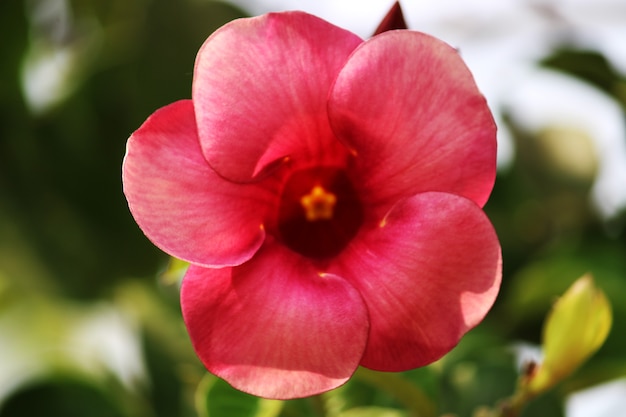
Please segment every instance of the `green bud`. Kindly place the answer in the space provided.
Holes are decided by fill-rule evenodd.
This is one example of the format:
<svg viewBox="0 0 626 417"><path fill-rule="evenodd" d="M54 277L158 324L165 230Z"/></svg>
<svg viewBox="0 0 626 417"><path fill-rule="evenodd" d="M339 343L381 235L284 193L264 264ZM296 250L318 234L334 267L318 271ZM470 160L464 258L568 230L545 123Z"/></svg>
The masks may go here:
<svg viewBox="0 0 626 417"><path fill-rule="evenodd" d="M568 376L574 371L587 359L600 348L608 336L612 321L611 305L603 292L595 287L592 276L587 274L577 280L554 305L544 324L543 335L543 346L544 357L542 363L527 375L523 383L527 392L533 395L538 394L547 390Z"/></svg>

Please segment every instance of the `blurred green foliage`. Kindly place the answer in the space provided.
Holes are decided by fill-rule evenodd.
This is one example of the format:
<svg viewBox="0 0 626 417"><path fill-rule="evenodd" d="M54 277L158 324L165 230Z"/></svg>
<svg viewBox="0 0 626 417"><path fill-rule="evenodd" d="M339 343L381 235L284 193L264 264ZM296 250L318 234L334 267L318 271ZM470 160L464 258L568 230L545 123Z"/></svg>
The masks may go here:
<svg viewBox="0 0 626 417"><path fill-rule="evenodd" d="M0 4L0 23L9 36L1 37L2 71L0 167L2 246L1 256L4 274L21 275L18 286L47 287L73 297L96 297L107 291L116 281L129 276L154 276L157 263L163 256L147 242L128 214L121 191L120 170L126 139L154 109L176 100L189 97L194 59L199 46L213 30L243 13L224 4L212 2L173 2L164 0L114 1L76 1L71 4L73 19L61 41L52 39L54 19L45 24L35 24L29 5L47 3L13 1ZM20 89L21 73L25 53L35 39L41 40L52 50L67 46L83 70L69 81L79 84L66 100L38 115L31 114ZM71 49L80 37L89 38L94 50ZM35 273L23 274L25 265Z"/></svg>
<svg viewBox="0 0 626 417"><path fill-rule="evenodd" d="M515 163L500 174L492 197L486 208L503 244L504 278L502 293L487 319L442 360L426 368L395 376L401 380L375 380L361 371L348 385L318 398L289 401L277 406L247 397L205 374L188 343L179 311L175 278L159 278L168 259L145 238L130 216L121 189L120 170L127 138L155 109L179 99L189 97L195 53L212 30L245 13L227 4L213 1L128 0L71 0L64 26L59 18L38 19L36 10L48 1L0 1L0 26L5 34L0 39L0 277L0 374L17 352L32 352L41 368L14 368L16 377L0 377L0 417L36 416L216 416L227 407L239 407L246 416L314 416L326 413L340 417L406 416L411 407L410 385L431 399L438 413L449 412L468 417L479 406L492 404L513 392L517 375L510 346L517 341L539 342L542 321L555 298L583 273L592 272L614 307L614 328L605 345L575 376L532 404L524 415L561 416L563 398L571 391L626 375L626 242L624 213L609 221L600 219L588 204L592 177L574 177L556 169L551 156L542 152L542 134L534 135L515 125L517 153ZM48 354L51 348L71 344L71 324L103 302L128 316L138 334L145 371L144 380L127 383L109 369L93 372L78 364L71 352ZM69 51L73 64L58 99L38 108L22 93L27 57L61 50ZM541 63L577 76L615 97L626 108L625 80L597 52L563 48Z"/></svg>

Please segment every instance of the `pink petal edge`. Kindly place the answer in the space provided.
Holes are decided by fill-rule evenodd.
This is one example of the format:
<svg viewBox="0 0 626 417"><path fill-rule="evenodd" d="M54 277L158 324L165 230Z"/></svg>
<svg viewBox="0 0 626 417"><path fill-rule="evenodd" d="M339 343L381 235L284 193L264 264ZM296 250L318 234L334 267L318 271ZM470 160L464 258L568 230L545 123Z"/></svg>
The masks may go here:
<svg viewBox="0 0 626 417"><path fill-rule="evenodd" d="M368 331L368 319L366 309L358 292L344 280L329 274L321 276L307 260L276 244L268 244L262 248L252 260L239 267L219 269L207 269L191 266L183 280L181 292L182 311L194 348L207 369L240 390L265 398L286 399L309 396L330 390L345 383L356 370L364 350Z"/></svg>
<svg viewBox="0 0 626 417"><path fill-rule="evenodd" d="M224 177L237 182L249 182L267 166L288 157L292 160L302 160L309 163L342 164L347 154L345 148L335 139L329 124L326 109L326 101L331 84L350 54L362 40L355 35L316 17L302 12L284 12L232 21L219 29L210 36L199 51L196 61L192 94L195 106L200 140L204 155L214 169Z"/></svg>
<svg viewBox="0 0 626 417"><path fill-rule="evenodd" d="M123 186L130 210L140 228L153 243L168 254L192 263L209 266L237 265L249 259L263 243L265 236L262 226L264 217L271 207L272 196L260 185L244 186L230 183L217 176L204 159L198 142L192 100L181 100L157 110L129 139L123 165Z"/></svg>
<svg viewBox="0 0 626 417"><path fill-rule="evenodd" d="M465 198L440 192L427 192L402 201L391 210L379 227L358 237L329 271L350 281L360 292L366 303L370 317L370 334L362 365L373 369L385 371L404 371L428 364L436 360L453 348L464 334L480 322L490 309L497 295L501 279L501 251L497 236L488 218L476 204Z"/></svg>
<svg viewBox="0 0 626 417"><path fill-rule="evenodd" d="M337 137L356 153L360 176L368 179L362 186L362 194L374 205L383 204L385 211L398 200L425 191L441 191L465 196L483 207L495 182L496 158L496 127L485 100L478 90L472 76L456 50L438 39L419 32L405 30L385 32L370 39L357 48L340 73L331 91L329 102L329 118Z"/></svg>

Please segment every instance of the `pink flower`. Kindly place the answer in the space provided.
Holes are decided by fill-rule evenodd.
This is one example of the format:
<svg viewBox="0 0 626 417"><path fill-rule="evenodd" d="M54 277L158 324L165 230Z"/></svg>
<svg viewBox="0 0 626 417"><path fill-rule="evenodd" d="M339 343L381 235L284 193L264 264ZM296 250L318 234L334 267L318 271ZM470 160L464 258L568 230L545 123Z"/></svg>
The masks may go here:
<svg viewBox="0 0 626 417"><path fill-rule="evenodd" d="M495 231L482 210L495 179L495 126L487 106L456 50L429 35L407 30L388 31L365 41L316 17L300 12L286 12L233 21L211 35L197 55L191 100L180 100L157 111L130 137L123 167L124 190L132 213L144 233L165 252L192 263L182 282L181 299L183 316L195 350L207 369L243 391L270 398L302 397L329 390L346 382L359 365L383 371L402 371L429 364L453 348L463 335L482 320L497 296L501 275L501 251Z"/></svg>

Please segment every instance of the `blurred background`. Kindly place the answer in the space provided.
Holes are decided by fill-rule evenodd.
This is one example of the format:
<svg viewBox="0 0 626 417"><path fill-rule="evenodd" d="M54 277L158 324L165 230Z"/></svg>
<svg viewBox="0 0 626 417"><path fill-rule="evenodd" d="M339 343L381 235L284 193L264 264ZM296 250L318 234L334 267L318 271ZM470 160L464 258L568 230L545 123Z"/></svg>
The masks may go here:
<svg viewBox="0 0 626 417"><path fill-rule="evenodd" d="M368 38L394 2L386 0L340 1L237 0L230 3L202 0L0 0L0 253L0 417L35 416L239 416L322 416L316 400L292 400L270 410L208 376L191 350L178 306L178 281L185 266L170 260L145 238L130 216L121 188L121 164L127 138L157 108L190 95L195 52L211 32L231 19L275 10L304 9ZM499 170L496 186L486 209L496 228L503 247L504 275L502 292L489 317L442 360L431 366L400 375L430 395L439 412L468 416L480 405L490 405L513 392L521 352L536 352L543 319L555 299L580 276L590 271L613 304L614 328L602 349L569 379L532 403L523 416L614 417L626 416L626 175L626 3L620 0L489 1L485 0L409 0L401 2L409 27L436 35L459 49L491 105L499 126ZM406 406L393 390L372 382L367 374L328 396L326 406L355 417L360 406L388 410L367 416L409 416Z"/></svg>

